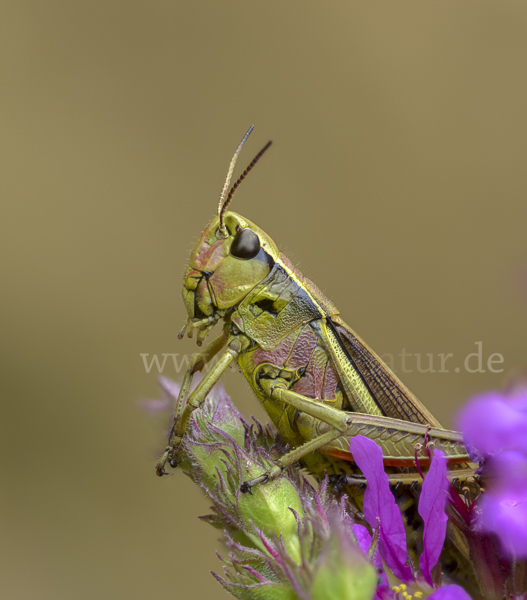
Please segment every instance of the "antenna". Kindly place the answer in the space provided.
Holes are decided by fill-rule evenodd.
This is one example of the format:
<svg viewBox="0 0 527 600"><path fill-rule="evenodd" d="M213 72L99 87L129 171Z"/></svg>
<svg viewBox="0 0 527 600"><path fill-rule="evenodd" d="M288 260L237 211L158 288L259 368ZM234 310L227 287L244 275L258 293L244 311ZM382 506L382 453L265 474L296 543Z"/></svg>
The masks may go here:
<svg viewBox="0 0 527 600"><path fill-rule="evenodd" d="M241 183L256 164L272 143L270 140L255 157L236 182L232 187L221 209L220 214L220 231L224 231L225 227L223 223L223 218L227 208L230 203L235 192Z"/></svg>
<svg viewBox="0 0 527 600"><path fill-rule="evenodd" d="M220 197L218 207L218 213L220 216L220 225L219 230L222 237L227 237L226 229L223 221L223 217L224 211L222 210L223 206L223 202L231 179L238 156L244 144L254 128L252 124L243 137L236 150L231 160L229 167L228 172Z"/></svg>

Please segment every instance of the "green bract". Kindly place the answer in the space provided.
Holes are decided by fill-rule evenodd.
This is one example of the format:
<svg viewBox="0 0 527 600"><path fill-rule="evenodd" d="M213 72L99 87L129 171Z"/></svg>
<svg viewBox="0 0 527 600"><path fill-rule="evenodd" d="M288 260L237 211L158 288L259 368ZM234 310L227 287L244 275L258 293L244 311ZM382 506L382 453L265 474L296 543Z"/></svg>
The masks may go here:
<svg viewBox="0 0 527 600"><path fill-rule="evenodd" d="M255 477L274 465L269 454L278 452L281 446L270 433L258 424L251 428L223 392L214 400L209 400L193 419L190 432L184 444L184 451L188 460L189 474L195 482L201 485L214 502L217 516L233 529L242 531L251 541L255 548L265 549L256 530L261 530L267 536L282 536L287 550L295 561L300 562L297 534L297 524L292 509L299 515L304 514L298 491L292 481L284 476L256 489L253 495L240 493L240 487L244 481Z"/></svg>

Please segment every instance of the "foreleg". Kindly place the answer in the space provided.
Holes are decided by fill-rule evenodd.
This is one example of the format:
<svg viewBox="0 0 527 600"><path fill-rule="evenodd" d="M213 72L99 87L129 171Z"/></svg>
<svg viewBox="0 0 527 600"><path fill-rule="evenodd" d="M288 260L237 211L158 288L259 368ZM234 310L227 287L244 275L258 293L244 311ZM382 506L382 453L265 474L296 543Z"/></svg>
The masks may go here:
<svg viewBox="0 0 527 600"><path fill-rule="evenodd" d="M218 354L228 341L227 335L223 334L214 340L203 350L197 353L192 359L184 378L176 404L174 412L174 423L169 436L168 444L163 454L156 465L156 473L160 476L167 474L164 468L166 463L169 459L172 467L178 466L173 457L175 448L181 441L182 434L188 421L188 417L191 411L187 411L187 403L190 399L189 394L194 374L199 371ZM191 397L210 380L211 374L216 372L216 364L212 371L206 375L191 396ZM216 378L205 394L204 398L216 382L218 378ZM181 429L182 420L185 419L185 427Z"/></svg>

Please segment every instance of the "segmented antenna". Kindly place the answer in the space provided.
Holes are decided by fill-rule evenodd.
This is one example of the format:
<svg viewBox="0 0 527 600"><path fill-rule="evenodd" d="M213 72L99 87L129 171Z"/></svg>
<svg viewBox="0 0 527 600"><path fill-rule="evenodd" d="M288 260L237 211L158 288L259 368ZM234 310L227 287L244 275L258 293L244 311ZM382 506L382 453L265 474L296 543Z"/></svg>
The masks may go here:
<svg viewBox="0 0 527 600"><path fill-rule="evenodd" d="M248 174L271 145L273 141L269 141L255 157L236 182L232 187L220 211L220 231L226 233L226 229L223 222L224 215L229 205L236 190Z"/></svg>
<svg viewBox="0 0 527 600"><path fill-rule="evenodd" d="M224 212L222 209L224 200L234 169L238 156L244 144L254 128L252 124L243 137L236 150L230 163L227 176L220 196L218 207L218 213L220 217L220 224L219 231L223 237L227 237L227 234L223 219Z"/></svg>

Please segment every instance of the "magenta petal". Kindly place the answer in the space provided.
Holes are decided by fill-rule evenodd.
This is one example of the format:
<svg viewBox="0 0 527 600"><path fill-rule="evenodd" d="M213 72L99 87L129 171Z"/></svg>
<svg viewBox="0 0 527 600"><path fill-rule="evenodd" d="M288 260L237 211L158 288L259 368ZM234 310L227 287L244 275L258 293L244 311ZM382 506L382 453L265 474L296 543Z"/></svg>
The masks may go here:
<svg viewBox="0 0 527 600"><path fill-rule="evenodd" d="M523 453L512 451L505 451L489 458L485 464L485 477L493 484L489 490L492 494L496 493L501 496L509 493L516 494L527 495L527 456Z"/></svg>
<svg viewBox="0 0 527 600"><path fill-rule="evenodd" d="M364 496L364 514L367 521L374 530L377 526L378 518L380 523L379 547L386 564L398 578L405 582L413 581L411 569L405 565L407 553L406 535L401 514L390 489L388 478L384 471L383 457L381 448L373 441L363 436L356 436L350 440L350 451L353 455L353 459L362 471L367 480L367 486Z"/></svg>
<svg viewBox="0 0 527 600"><path fill-rule="evenodd" d="M356 539L360 547L364 554L367 554L371 545L372 541L372 537L368 531L366 527L358 524L353 524L352 529Z"/></svg>
<svg viewBox="0 0 527 600"><path fill-rule="evenodd" d="M459 586L455 585L448 585L438 589L432 594L428 598L428 600L471 600L471 598L465 590Z"/></svg>
<svg viewBox="0 0 527 600"><path fill-rule="evenodd" d="M429 470L425 477L419 501L418 510L424 522L423 544L424 548L419 562L421 571L428 584L433 587L431 572L438 560L444 543L448 518L445 512L445 507L447 499L448 481L446 475L447 467L444 453L440 450L435 450Z"/></svg>
<svg viewBox="0 0 527 600"><path fill-rule="evenodd" d="M361 549L366 556L369 550L372 543L372 537L368 531L364 526L357 524L353 524L352 527L353 532ZM383 566L381 556L378 547L371 561L374 567L382 569Z"/></svg>
<svg viewBox="0 0 527 600"><path fill-rule="evenodd" d="M503 492L490 491L483 496L479 504L481 515L479 520L482 528L488 532L494 533L499 539L504 549L509 556L521 559L527 558L527 493L519 488L517 492L510 490Z"/></svg>
<svg viewBox="0 0 527 600"><path fill-rule="evenodd" d="M523 376L513 382L512 386L508 389L507 394L507 398L511 405L518 411L527 412L527 378L524 374Z"/></svg>
<svg viewBox="0 0 527 600"><path fill-rule="evenodd" d="M483 458L508 449L527 453L527 437L524 433L527 429L527 414L524 409L524 405L516 398L510 400L496 392L488 392L472 398L461 411L458 417L459 428L464 434L464 439L475 459L479 461Z"/></svg>

